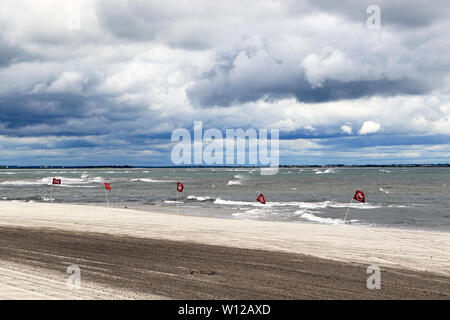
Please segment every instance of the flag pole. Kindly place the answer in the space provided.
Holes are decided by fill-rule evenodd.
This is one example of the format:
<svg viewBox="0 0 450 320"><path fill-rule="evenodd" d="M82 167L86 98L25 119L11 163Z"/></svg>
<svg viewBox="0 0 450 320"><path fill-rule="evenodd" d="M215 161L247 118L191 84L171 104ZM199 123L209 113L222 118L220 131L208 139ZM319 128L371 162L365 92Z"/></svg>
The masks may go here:
<svg viewBox="0 0 450 320"><path fill-rule="evenodd" d="M177 214L179 214L178 199L178 193L179 193L177 189L176 194L176 200Z"/></svg>
<svg viewBox="0 0 450 320"><path fill-rule="evenodd" d="M51 184L50 191L50 197L49 202L53 201L52 200L52 188L53 184Z"/></svg>
<svg viewBox="0 0 450 320"><path fill-rule="evenodd" d="M109 209L110 207L108 196L108 191L105 187L106 198L108 206Z"/></svg>
<svg viewBox="0 0 450 320"><path fill-rule="evenodd" d="M352 199L349 206L348 207L344 220L344 224L346 222L347 216L349 212L350 208L350 206L353 202L354 198L352 198Z"/></svg>

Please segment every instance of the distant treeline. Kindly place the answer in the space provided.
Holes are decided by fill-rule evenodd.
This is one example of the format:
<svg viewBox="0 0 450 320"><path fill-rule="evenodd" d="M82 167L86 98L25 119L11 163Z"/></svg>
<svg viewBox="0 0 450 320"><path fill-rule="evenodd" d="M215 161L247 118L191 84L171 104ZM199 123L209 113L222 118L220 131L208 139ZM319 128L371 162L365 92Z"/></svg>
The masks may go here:
<svg viewBox="0 0 450 320"><path fill-rule="evenodd" d="M200 165L192 166L131 166L127 165L119 166L104 165L100 166L0 166L0 169L116 169L150 168L266 168L262 166L198 166ZM383 165L373 164L355 165L333 164L329 164L327 165L280 165L279 168L318 168L341 167L346 167L350 168L355 167L450 167L450 164L387 164Z"/></svg>

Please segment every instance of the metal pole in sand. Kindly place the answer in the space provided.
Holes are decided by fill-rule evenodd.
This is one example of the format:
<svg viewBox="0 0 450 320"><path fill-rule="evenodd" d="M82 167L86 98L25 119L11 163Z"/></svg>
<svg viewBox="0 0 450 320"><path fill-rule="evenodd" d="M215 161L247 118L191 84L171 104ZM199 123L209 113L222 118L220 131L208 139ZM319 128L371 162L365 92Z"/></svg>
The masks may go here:
<svg viewBox="0 0 450 320"><path fill-rule="evenodd" d="M51 184L50 191L50 197L49 202L53 201L52 200L52 188L53 184Z"/></svg>
<svg viewBox="0 0 450 320"><path fill-rule="evenodd" d="M344 220L344 223L346 223L347 216L349 212L350 208L350 206L353 202L354 198L352 198L352 199L349 206L348 207Z"/></svg>
<svg viewBox="0 0 450 320"><path fill-rule="evenodd" d="M179 193L177 189L176 194L176 200L177 214L179 214L178 198L178 193Z"/></svg>
<svg viewBox="0 0 450 320"><path fill-rule="evenodd" d="M108 206L109 209L110 207L108 195L108 191L105 187L106 198Z"/></svg>

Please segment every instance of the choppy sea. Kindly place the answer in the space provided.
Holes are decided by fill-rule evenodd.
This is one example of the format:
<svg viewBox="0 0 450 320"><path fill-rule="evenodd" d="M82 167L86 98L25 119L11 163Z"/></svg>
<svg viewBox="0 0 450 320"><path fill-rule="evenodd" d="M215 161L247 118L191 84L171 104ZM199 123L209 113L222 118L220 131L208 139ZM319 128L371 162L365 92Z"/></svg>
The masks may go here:
<svg viewBox="0 0 450 320"><path fill-rule="evenodd" d="M53 177L62 179L62 184L52 188L53 202L106 205L106 198L103 182L110 182L112 189L109 193L109 200L112 206L150 210L155 209L173 211L178 205L180 214L215 216L236 219L250 219L342 225L346 210L350 206L348 220L353 224L360 225L450 231L450 168L424 167L374 167L364 168L329 167L325 168L281 168L276 175L261 175L258 168L169 168L113 169L0 169L0 200L5 201L21 201L48 202L50 198L50 185ZM349 203L356 189L362 190L366 195L366 203ZM176 181L184 183L184 191L177 196ZM266 205L258 203L256 199L261 192L267 200Z"/></svg>

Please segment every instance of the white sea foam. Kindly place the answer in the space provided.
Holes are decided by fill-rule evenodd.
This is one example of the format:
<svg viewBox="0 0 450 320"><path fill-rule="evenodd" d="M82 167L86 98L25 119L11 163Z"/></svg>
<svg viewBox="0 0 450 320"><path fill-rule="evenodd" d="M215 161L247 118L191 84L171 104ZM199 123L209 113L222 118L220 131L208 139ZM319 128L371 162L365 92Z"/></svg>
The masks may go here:
<svg viewBox="0 0 450 320"><path fill-rule="evenodd" d="M60 177L54 177L62 180L62 184L58 187L83 187L87 184L100 183L104 183L104 178L100 177L88 178L82 178ZM1 185L19 186L36 185L51 185L52 183L53 177L47 177L36 180L18 180L4 181L0 182Z"/></svg>
<svg viewBox="0 0 450 320"><path fill-rule="evenodd" d="M177 181L167 180L160 180L148 178L135 178L137 179L132 179L129 181L133 182L137 181L151 183L168 183L175 182Z"/></svg>
<svg viewBox="0 0 450 320"><path fill-rule="evenodd" d="M269 208L266 207L262 208L256 208L231 214L235 217L255 219L264 220L278 219L285 220L285 219L299 221L303 219L311 222L323 224L336 225L341 225L345 224L344 220L340 219L321 217L313 213L307 209L303 209L292 212L284 212L274 211ZM349 222L356 222L359 220L346 220Z"/></svg>
<svg viewBox="0 0 450 320"><path fill-rule="evenodd" d="M228 181L227 185L241 185L242 183L242 181L245 177L241 175L240 176L239 174L234 176L234 180L232 180Z"/></svg>
<svg viewBox="0 0 450 320"><path fill-rule="evenodd" d="M16 181L6 181L0 182L0 185L11 186L19 186L36 185L46 185L46 183L44 182L34 181L18 180Z"/></svg>
<svg viewBox="0 0 450 320"><path fill-rule="evenodd" d="M266 219L270 217L271 214L273 216L278 214L274 212L271 212L265 208L256 208L242 212L233 213L232 215L236 217L244 218L261 219Z"/></svg>
<svg viewBox="0 0 450 320"><path fill-rule="evenodd" d="M379 191L387 194L390 192L382 188L379 188Z"/></svg>
<svg viewBox="0 0 450 320"><path fill-rule="evenodd" d="M322 224L339 225L345 224L345 223L343 219L338 219L322 217L316 215L310 212L299 211L300 217L306 220ZM356 222L359 220L348 220L351 222Z"/></svg>
<svg viewBox="0 0 450 320"><path fill-rule="evenodd" d="M247 206L262 206L264 205L260 203L255 201L256 202L243 201L225 200L226 199L217 198L216 200L215 198L214 204L224 205L228 205Z"/></svg>
<svg viewBox="0 0 450 320"><path fill-rule="evenodd" d="M62 177L54 177L60 179L62 183L61 186L66 185L72 185L87 184L98 183L102 183L106 180L104 178L99 176L90 178L88 177L83 178L83 177L78 178L66 177L60 176ZM38 181L45 183L46 184L51 184L53 179L53 177L45 177Z"/></svg>
<svg viewBox="0 0 450 320"><path fill-rule="evenodd" d="M127 171L111 170L107 170L109 171L104 171L105 173L114 174L120 174L125 173L123 174L129 173L132 171Z"/></svg>
<svg viewBox="0 0 450 320"><path fill-rule="evenodd" d="M386 173L390 173L391 171L384 169L379 169L379 172Z"/></svg>
<svg viewBox="0 0 450 320"><path fill-rule="evenodd" d="M31 185L43 185L46 183L35 181L31 181L20 180L16 181L6 181L0 182L0 185L20 186Z"/></svg>
<svg viewBox="0 0 450 320"><path fill-rule="evenodd" d="M199 196L189 195L187 198L187 199L192 200L202 201L201 202L213 199L213 198L206 196L205 197Z"/></svg>
<svg viewBox="0 0 450 320"><path fill-rule="evenodd" d="M164 203L171 204L175 204L179 203L177 204L181 204L185 203L183 201L179 201L165 200Z"/></svg>
<svg viewBox="0 0 450 320"><path fill-rule="evenodd" d="M268 201L265 205L260 203L255 200L254 202L250 201L239 201L229 200L218 198L214 202L214 204L224 205L245 206L250 206L259 207L263 206L270 207L281 207L285 206L290 207L297 207L301 209L312 209L335 208L345 208L349 207L357 209L372 209L381 208L381 206L374 205L367 203L344 203L332 201L312 202L272 202Z"/></svg>
<svg viewBox="0 0 450 320"><path fill-rule="evenodd" d="M261 175L274 175L278 173L279 169L279 167L264 167L260 168Z"/></svg>
<svg viewBox="0 0 450 320"><path fill-rule="evenodd" d="M332 174L336 172L333 168L327 168L329 169L322 170L318 169L314 169L316 175L317 174Z"/></svg>

